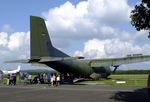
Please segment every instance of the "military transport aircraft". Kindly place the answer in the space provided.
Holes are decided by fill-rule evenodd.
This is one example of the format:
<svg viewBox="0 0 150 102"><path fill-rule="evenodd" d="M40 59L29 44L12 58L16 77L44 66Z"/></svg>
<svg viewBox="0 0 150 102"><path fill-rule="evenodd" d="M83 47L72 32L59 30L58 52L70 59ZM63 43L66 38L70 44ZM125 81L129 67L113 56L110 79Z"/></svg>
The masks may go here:
<svg viewBox="0 0 150 102"><path fill-rule="evenodd" d="M94 59L85 59L82 57L72 57L59 50L52 45L46 25L43 18L38 17L34 16L31 16L30 19L30 59L24 60L8 61L11 62L30 63L31 63L34 65L45 65L50 67L61 73L65 74L66 73L72 74L73 76L78 78L79 76L82 77L86 77L95 79L99 79L101 77L106 77L110 75L111 74L111 70L110 67L114 66L114 72L120 65L125 64L136 63L141 62L150 61L150 55L136 55L132 56L132 55L124 57L118 58L112 58Z"/></svg>

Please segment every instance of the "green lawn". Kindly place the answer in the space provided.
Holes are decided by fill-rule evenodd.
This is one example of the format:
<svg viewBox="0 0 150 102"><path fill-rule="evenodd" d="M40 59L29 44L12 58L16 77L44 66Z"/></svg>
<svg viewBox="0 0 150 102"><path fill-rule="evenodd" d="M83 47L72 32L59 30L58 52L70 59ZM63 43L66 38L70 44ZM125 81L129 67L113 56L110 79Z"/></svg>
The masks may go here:
<svg viewBox="0 0 150 102"><path fill-rule="evenodd" d="M108 80L91 81L85 81L79 82L82 84L86 83L95 84L105 85L116 86L141 86L145 87L147 86L147 82L148 74L138 74L140 75L134 74L122 74L120 75L110 75ZM17 84L21 84L21 81L23 84L23 81L20 80L18 76L17 78ZM124 81L127 83L119 84L115 83L118 81ZM7 85L6 84L6 82L7 78L4 78L3 80L3 84Z"/></svg>
<svg viewBox="0 0 150 102"><path fill-rule="evenodd" d="M142 86L146 87L147 85L147 81L148 75L146 74L132 75L133 74L126 75L128 74L125 74L121 75L112 75L108 77L111 79L106 80L92 81L86 81L81 83L85 83L100 84L104 85L119 86ZM118 81L125 81L126 83L119 84L115 83Z"/></svg>

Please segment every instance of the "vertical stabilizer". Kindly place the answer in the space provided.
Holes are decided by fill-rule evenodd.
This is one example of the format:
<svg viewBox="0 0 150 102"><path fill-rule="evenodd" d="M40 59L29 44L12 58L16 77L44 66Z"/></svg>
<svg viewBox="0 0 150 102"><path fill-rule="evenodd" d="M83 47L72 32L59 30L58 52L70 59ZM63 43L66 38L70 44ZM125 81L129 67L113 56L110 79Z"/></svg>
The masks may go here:
<svg viewBox="0 0 150 102"><path fill-rule="evenodd" d="M30 42L31 46L30 44L31 50L31 59L38 59L42 57L64 57L69 56L64 53L53 47L50 39L46 25L44 19L39 17L33 16L31 16L30 19Z"/></svg>

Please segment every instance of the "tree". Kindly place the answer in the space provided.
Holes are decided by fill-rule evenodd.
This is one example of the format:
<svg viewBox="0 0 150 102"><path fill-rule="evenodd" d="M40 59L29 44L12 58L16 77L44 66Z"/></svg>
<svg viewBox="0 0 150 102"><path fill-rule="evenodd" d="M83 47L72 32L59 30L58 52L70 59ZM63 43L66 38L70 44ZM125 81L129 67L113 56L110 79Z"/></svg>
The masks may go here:
<svg viewBox="0 0 150 102"><path fill-rule="evenodd" d="M140 4L135 6L135 7L131 12L131 17L130 15L131 20L131 24L135 27L137 31L144 30L149 30L149 33L148 38L150 38L150 0L142 0Z"/></svg>

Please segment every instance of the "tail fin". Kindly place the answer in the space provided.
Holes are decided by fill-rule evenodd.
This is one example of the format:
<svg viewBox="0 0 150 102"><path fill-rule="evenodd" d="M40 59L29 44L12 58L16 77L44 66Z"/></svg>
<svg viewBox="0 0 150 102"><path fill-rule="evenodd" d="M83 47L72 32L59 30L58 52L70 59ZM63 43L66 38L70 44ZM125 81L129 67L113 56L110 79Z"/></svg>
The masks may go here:
<svg viewBox="0 0 150 102"><path fill-rule="evenodd" d="M53 47L49 36L48 31L46 27L46 25L44 21L45 20L39 17L33 16L31 16L30 19L30 42L31 46L30 44L31 50L31 59L38 59L42 57L67 57L69 56L64 53Z"/></svg>

